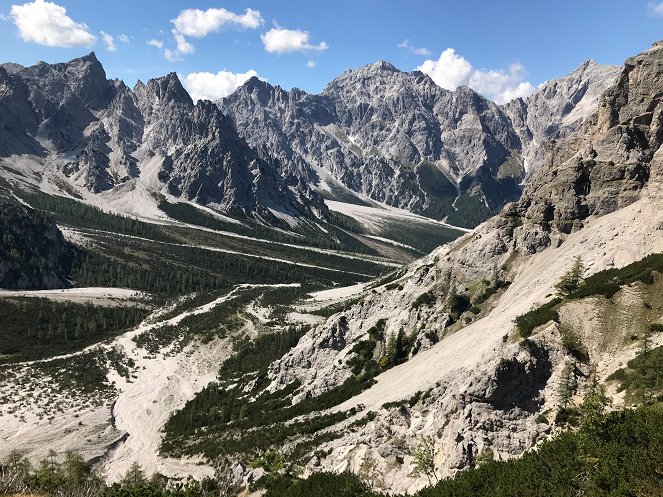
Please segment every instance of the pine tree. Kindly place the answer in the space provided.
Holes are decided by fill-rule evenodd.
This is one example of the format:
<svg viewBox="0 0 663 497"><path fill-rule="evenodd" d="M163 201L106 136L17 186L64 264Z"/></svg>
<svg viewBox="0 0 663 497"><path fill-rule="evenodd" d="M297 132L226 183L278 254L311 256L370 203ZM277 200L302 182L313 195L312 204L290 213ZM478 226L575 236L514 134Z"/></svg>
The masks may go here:
<svg viewBox="0 0 663 497"><path fill-rule="evenodd" d="M122 480L122 484L132 487L137 487L145 485L147 482L147 480L144 472L138 463L134 462L130 467Z"/></svg>
<svg viewBox="0 0 663 497"><path fill-rule="evenodd" d="M568 296L579 288L584 279L585 268L580 256L577 256L571 269L564 275L556 286L559 295L564 297Z"/></svg>
<svg viewBox="0 0 663 497"><path fill-rule="evenodd" d="M599 381L595 366L592 366L589 376L588 388L585 394L581 411L582 419L582 426L584 431L591 432L595 430L600 425L604 412L605 408L610 402L603 387Z"/></svg>
<svg viewBox="0 0 663 497"><path fill-rule="evenodd" d="M573 366L571 362L567 362L562 372L558 395L559 395L559 399L563 409L566 410L572 403L572 398L575 393L577 386L576 379L573 370Z"/></svg>

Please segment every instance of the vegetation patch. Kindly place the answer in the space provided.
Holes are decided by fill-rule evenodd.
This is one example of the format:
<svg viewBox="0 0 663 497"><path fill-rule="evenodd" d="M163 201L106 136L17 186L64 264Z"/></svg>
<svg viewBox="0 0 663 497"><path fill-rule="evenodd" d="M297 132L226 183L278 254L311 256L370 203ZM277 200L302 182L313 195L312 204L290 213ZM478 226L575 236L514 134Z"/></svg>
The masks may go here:
<svg viewBox="0 0 663 497"><path fill-rule="evenodd" d="M551 321L558 321L559 317L556 307L562 302L562 298L556 298L537 308L532 310L525 314L516 318L516 322L519 332L522 337L527 338L533 333L534 329Z"/></svg>
<svg viewBox="0 0 663 497"><path fill-rule="evenodd" d="M626 367L618 370L608 377L608 380L617 382L619 386L618 391L626 391L626 402L630 404L639 403L649 403L663 400L663 347L658 347L650 350L644 350L637 356L628 362Z"/></svg>
<svg viewBox="0 0 663 497"><path fill-rule="evenodd" d="M119 306L109 307L53 301L45 298L20 297L0 298L0 363L40 359L68 353L116 336L140 323L150 311L141 307Z"/></svg>

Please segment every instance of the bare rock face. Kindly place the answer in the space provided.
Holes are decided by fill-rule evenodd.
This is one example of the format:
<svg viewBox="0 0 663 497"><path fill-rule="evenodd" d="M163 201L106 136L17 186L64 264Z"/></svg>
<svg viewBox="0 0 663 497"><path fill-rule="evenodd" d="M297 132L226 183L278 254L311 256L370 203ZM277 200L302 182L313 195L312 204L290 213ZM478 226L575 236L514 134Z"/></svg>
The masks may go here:
<svg viewBox="0 0 663 497"><path fill-rule="evenodd" d="M519 151L520 141L511 128L509 119L499 107L468 88L452 92L440 88L427 76L419 72L409 73L401 72L387 62L381 61L359 69L347 71L330 83L320 95L309 95L297 89L288 92L253 78L232 95L218 102L221 109L231 115L242 135L265 157L277 157L286 177L299 178L292 181L316 181L318 170L324 170L349 189L385 203L440 219L447 217L452 222L471 226L503 204L504 198L515 199L519 196L518 175L495 177L500 166ZM471 194L467 206L456 209L451 205L460 192Z"/></svg>
<svg viewBox="0 0 663 497"><path fill-rule="evenodd" d="M567 137L574 132L595 114L600 97L614 82L621 69L617 66L604 66L589 60L580 65L576 70L566 76L544 83L531 95L524 99L517 98L502 107L512 120L514 128L522 143L522 153L526 172L530 174L545 162L546 142Z"/></svg>

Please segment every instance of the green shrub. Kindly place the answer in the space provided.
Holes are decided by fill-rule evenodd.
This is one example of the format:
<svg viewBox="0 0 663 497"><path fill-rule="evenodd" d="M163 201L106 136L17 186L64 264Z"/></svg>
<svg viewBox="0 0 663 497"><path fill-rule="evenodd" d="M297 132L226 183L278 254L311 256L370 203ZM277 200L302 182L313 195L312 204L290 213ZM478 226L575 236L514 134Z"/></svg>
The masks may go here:
<svg viewBox="0 0 663 497"><path fill-rule="evenodd" d="M535 328L551 321L558 321L559 315L555 307L559 305L563 300L560 298L555 298L549 302L523 315L516 318L517 327L522 337L526 338L530 336Z"/></svg>

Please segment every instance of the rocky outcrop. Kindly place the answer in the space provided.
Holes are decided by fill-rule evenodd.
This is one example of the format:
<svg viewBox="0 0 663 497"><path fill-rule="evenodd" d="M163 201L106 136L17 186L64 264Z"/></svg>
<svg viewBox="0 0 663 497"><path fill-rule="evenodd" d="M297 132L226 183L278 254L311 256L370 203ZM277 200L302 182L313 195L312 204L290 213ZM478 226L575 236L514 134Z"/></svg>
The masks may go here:
<svg viewBox="0 0 663 497"><path fill-rule="evenodd" d="M514 129L521 140L525 171L530 174L545 162L546 143L567 137L576 131L595 114L601 96L614 82L620 71L619 66L601 65L589 59L568 75L542 84L533 94L525 98L517 98L503 106L505 111L512 121Z"/></svg>

